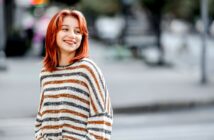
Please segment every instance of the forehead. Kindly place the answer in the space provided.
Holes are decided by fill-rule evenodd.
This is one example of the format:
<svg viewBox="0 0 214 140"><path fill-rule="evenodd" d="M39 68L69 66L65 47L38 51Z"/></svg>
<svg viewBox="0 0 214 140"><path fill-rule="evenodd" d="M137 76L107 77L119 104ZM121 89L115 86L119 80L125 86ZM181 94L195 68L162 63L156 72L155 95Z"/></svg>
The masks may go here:
<svg viewBox="0 0 214 140"><path fill-rule="evenodd" d="M62 23L62 27L63 25L75 27L79 27L79 22L77 18L73 16L65 16L63 19Z"/></svg>

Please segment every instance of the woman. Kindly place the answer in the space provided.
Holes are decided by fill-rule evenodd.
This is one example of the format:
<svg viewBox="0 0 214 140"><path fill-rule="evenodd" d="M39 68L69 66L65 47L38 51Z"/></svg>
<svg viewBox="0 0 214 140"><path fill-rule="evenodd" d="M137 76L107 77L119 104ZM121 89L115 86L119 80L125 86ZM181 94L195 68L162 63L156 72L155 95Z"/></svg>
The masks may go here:
<svg viewBox="0 0 214 140"><path fill-rule="evenodd" d="M35 136L37 140L41 139L42 140L106 140L110 139L112 126L112 111L110 99L105 83L104 78L100 70L94 62L88 58L88 32L85 18L82 13L76 10L63 10L54 15L48 26L46 37L46 55L43 62L44 64L40 76L41 93L40 98L40 105L38 111L35 127Z"/></svg>

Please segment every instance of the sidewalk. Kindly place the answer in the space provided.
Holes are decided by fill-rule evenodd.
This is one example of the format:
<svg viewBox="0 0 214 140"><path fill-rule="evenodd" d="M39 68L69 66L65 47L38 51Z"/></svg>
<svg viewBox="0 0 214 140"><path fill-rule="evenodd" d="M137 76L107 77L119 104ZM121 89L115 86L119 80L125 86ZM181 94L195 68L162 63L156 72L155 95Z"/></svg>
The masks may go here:
<svg viewBox="0 0 214 140"><path fill-rule="evenodd" d="M200 75L199 68L193 67L194 68L184 67L185 68L179 67L180 68L172 67L150 67L144 64L142 60L134 60L130 58L122 60L115 59L115 54L107 47L98 47L103 45L96 42L92 42L91 51L92 56L101 68L105 76L109 89L115 113L137 113L158 111L178 109L195 107L200 106L214 105L214 76L208 73L209 82L205 85L200 85Z"/></svg>
<svg viewBox="0 0 214 140"><path fill-rule="evenodd" d="M130 58L121 60L115 59L115 53L110 49L95 41L90 41L90 53L92 58L98 65L101 69L105 77L111 98L114 111L114 113L135 113L183 108L208 105L214 105L214 77L209 75L210 82L206 85L199 85L199 73L197 69L182 69L158 67L156 68L145 65L142 60L135 60ZM35 58L27 58L11 58L7 59L8 69L6 72L0 71L0 86L1 90L0 99L1 106L0 107L1 114L0 118L27 117L34 117L36 111L38 106L39 96L39 73L41 65L41 59Z"/></svg>

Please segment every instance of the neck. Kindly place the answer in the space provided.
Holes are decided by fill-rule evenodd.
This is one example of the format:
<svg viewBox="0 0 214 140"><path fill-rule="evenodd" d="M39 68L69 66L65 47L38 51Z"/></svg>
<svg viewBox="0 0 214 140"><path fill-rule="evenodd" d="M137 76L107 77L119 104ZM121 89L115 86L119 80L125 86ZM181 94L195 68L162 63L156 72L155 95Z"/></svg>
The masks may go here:
<svg viewBox="0 0 214 140"><path fill-rule="evenodd" d="M59 58L59 66L65 66L70 64L70 60L75 57L75 51L74 53L64 54L65 53L60 53Z"/></svg>

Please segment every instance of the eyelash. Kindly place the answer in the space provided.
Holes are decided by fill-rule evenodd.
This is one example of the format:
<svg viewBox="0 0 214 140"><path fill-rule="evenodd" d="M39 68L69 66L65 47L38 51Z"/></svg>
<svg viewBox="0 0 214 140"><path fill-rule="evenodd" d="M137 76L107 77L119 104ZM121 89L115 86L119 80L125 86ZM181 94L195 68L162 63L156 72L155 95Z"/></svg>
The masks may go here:
<svg viewBox="0 0 214 140"><path fill-rule="evenodd" d="M73 31L77 34L78 34L82 33L78 30L75 30ZM62 28L62 31L68 31L70 29L64 28Z"/></svg>
<svg viewBox="0 0 214 140"><path fill-rule="evenodd" d="M68 31L68 29L66 28L62 28L62 31Z"/></svg>

